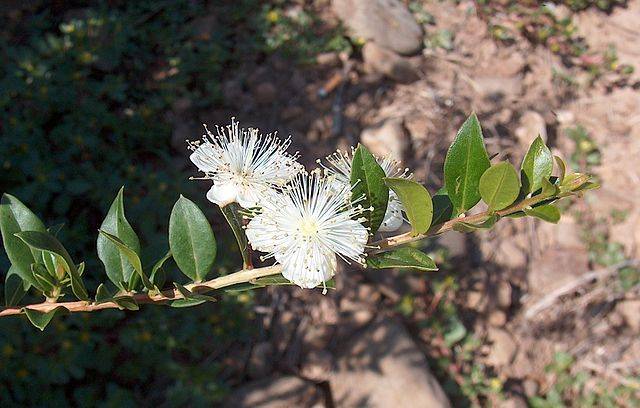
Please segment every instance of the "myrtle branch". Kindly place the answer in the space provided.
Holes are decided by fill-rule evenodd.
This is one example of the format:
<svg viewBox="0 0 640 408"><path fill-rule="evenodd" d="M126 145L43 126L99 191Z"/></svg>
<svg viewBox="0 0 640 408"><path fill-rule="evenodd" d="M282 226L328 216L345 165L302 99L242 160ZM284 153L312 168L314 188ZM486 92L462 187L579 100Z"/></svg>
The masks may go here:
<svg viewBox="0 0 640 408"><path fill-rule="evenodd" d="M439 235L453 229L455 225L461 222L473 224L484 220L493 215L501 217L513 214L548 199L540 196L534 196L499 211L493 212L487 211L468 216L460 216L440 224L432 226L428 232L424 234L413 235L409 232L390 237L373 243L368 251L372 255L412 242ZM277 264L271 266L252 269L245 269L207 281L185 285L186 289L195 293L201 294L238 284L255 282L256 279L280 274L282 270L281 265ZM120 305L112 301L98 303L86 301L56 302L46 301L41 303L17 307L7 307L0 309L0 317L23 314L25 308L45 313L61 307L72 313L81 312L90 312L107 309L123 309ZM135 293L131 295L138 304L163 304L180 299L184 299L184 295L177 289L168 289L156 294L146 293Z"/></svg>

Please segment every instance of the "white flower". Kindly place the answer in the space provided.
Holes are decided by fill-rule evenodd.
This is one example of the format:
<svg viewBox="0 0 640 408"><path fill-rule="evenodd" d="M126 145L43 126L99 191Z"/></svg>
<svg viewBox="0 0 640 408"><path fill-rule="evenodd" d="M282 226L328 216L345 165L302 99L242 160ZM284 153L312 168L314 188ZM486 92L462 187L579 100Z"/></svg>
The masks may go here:
<svg viewBox="0 0 640 408"><path fill-rule="evenodd" d="M339 150L326 158L330 165L326 168L329 173L335 175L337 182L343 184L350 185L350 179L354 150L352 147L350 152L343 152ZM403 219L402 212L404 208L401 202L394 191L390 190L387 208L382 222L378 230L381 232L392 232L397 230L403 225ZM378 163L384 171L387 177L393 177L410 178L412 174L408 174L408 169L402 169L399 162L388 157L375 157Z"/></svg>
<svg viewBox="0 0 640 408"><path fill-rule="evenodd" d="M333 177L325 177L318 171L296 175L290 184L282 188L279 196L265 202L259 214L253 216L246 228L246 235L253 248L268 254L265 258L274 257L283 267L283 276L292 282L304 288L313 288L325 282L335 274L338 255L346 261L350 260L364 264L364 250L368 237L368 231L361 223L363 219L361 215L365 209L358 205L350 205L351 192L350 188L336 189Z"/></svg>
<svg viewBox="0 0 640 408"><path fill-rule="evenodd" d="M291 143L289 139L282 141L274 134L262 135L257 128L239 128L239 124L233 117L230 125L216 127L215 135L205 126L206 133L201 140L187 143L193 152L189 159L205 174L205 178L213 180L214 184L206 195L208 199L222 207L232 202L237 202L243 207L248 208L257 206L270 195L276 193L274 189L287 183L291 178L304 169L297 161L297 154L291 155L285 152Z"/></svg>

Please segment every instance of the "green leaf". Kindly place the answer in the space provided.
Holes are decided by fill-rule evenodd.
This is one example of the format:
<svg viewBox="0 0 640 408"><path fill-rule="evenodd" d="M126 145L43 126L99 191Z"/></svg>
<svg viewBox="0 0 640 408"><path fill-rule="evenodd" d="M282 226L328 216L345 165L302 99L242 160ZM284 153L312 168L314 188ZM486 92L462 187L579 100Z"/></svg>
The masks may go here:
<svg viewBox="0 0 640 408"><path fill-rule="evenodd" d="M376 159L364 146L360 144L355 151L353 157L350 181L353 187L352 194L353 199L366 208L374 208L371 212L366 213L367 221L364 226L370 227L370 234L374 234L378 229L384 218L387 207L389 196L389 190L383 180L386 176L385 172L378 163Z"/></svg>
<svg viewBox="0 0 640 408"><path fill-rule="evenodd" d="M453 205L446 191L446 187L442 187L432 198L433 209L433 213L432 226L441 224L451 219L453 212Z"/></svg>
<svg viewBox="0 0 640 408"><path fill-rule="evenodd" d="M367 260L367 267L378 269L391 268L412 268L424 271L437 271L438 268L433 260L427 255L418 249L410 247L404 247L392 251L370 256Z"/></svg>
<svg viewBox="0 0 640 408"><path fill-rule="evenodd" d="M51 321L58 311L64 313L68 310L61 306L59 306L48 312L42 312L27 308L22 309L31 323L36 327L43 331L46 327Z"/></svg>
<svg viewBox="0 0 640 408"><path fill-rule="evenodd" d="M193 202L181 195L173 207L169 222L169 244L172 255L179 269L187 276L194 281L200 281L204 280L214 264L217 249L215 237L210 225L203 212Z"/></svg>
<svg viewBox="0 0 640 408"><path fill-rule="evenodd" d="M196 306L206 302L206 300L198 299L180 299L173 301L170 305L171 307L178 308L182 308Z"/></svg>
<svg viewBox="0 0 640 408"><path fill-rule="evenodd" d="M453 230L464 233L471 232L481 229L488 229L494 226L499 218L498 216L494 214L483 221L479 223L458 222L453 225Z"/></svg>
<svg viewBox="0 0 640 408"><path fill-rule="evenodd" d="M211 301L216 301L215 297L205 295L203 294L195 293L189 290L182 285L174 281L174 285L180 294L186 299L194 300Z"/></svg>
<svg viewBox="0 0 640 408"><path fill-rule="evenodd" d="M129 247L121 240L117 237L103 230L99 230L99 233L115 244L116 248L120 251L123 257L125 257L132 266L142 280L144 287L150 290L154 289L153 285L149 279L145 274L142 267L141 261L137 253L133 249ZM130 281L133 279L131 277Z"/></svg>
<svg viewBox="0 0 640 408"><path fill-rule="evenodd" d="M112 301L117 304L120 308L128 310L135 311L139 310L139 306L136 300L131 296L120 296L112 298Z"/></svg>
<svg viewBox="0 0 640 408"><path fill-rule="evenodd" d="M5 298L5 306L13 306L17 305L27 292L31 285L28 281L23 280L17 272L15 267L11 266L7 273L5 280L4 290Z"/></svg>
<svg viewBox="0 0 640 408"><path fill-rule="evenodd" d="M38 231L42 232L46 231L45 226L36 215L32 212L21 202L15 197L9 194L3 194L0 200L0 230L4 245L5 251L16 273L27 282L32 283L34 282L31 272L31 264L40 261L41 257L40 251L32 249L21 240L17 238L14 234L21 231Z"/></svg>
<svg viewBox="0 0 640 408"><path fill-rule="evenodd" d="M397 178L385 178L384 181L388 187L394 191L402 203L409 222L412 227L412 235L423 234L427 232L430 226L433 215L433 206L431 198L426 188L420 184L412 180Z"/></svg>
<svg viewBox="0 0 640 408"><path fill-rule="evenodd" d="M509 206L517 199L520 189L520 182L515 168L509 162L502 162L494 165L485 171L480 179L479 188L480 194L482 198L488 206L488 212L501 210Z"/></svg>
<svg viewBox="0 0 640 408"><path fill-rule="evenodd" d="M39 250L44 251L57 255L59 260L61 261L70 278L73 293L81 300L88 300L88 295L77 269L71 257L65 248L54 236L47 232L33 231L25 231L13 234L31 247Z"/></svg>
<svg viewBox="0 0 640 408"><path fill-rule="evenodd" d="M527 215L535 217L551 223L557 223L560 219L561 215L559 210L555 206L547 204L535 207L528 209L524 209L524 211Z"/></svg>
<svg viewBox="0 0 640 408"><path fill-rule="evenodd" d="M560 190L558 186L554 183L553 183L548 179L544 178L546 179L542 179L542 185L541 192L537 195L535 196L538 197L547 198L556 196L559 192Z"/></svg>
<svg viewBox="0 0 640 408"><path fill-rule="evenodd" d="M130 290L134 289L131 281L135 271L134 267L127 256L120 250L116 244L103 235L99 235L97 241L97 248L98 256L104 265L108 278L119 288L125 290ZM140 245L138 237L125 216L123 198L123 186L119 191L99 229L116 237L139 256L140 252ZM127 282L127 287L122 286L122 282Z"/></svg>
<svg viewBox="0 0 640 408"><path fill-rule="evenodd" d="M101 283L98 287L96 293L95 300L97 304L103 303L111 300L113 296L108 290L105 284Z"/></svg>
<svg viewBox="0 0 640 408"><path fill-rule="evenodd" d="M481 128L476 115L472 114L464 123L458 132L454 141L447 153L444 166L444 175L447 192L454 206L454 214L458 215L470 209L478 203L481 197L478 189L481 176L490 166L490 162L484 144Z"/></svg>
<svg viewBox="0 0 640 408"><path fill-rule="evenodd" d="M551 176L553 169L553 157L549 149L539 135L532 143L522 163L521 169L522 177L522 184L526 193L534 192L542 187L542 180Z"/></svg>
<svg viewBox="0 0 640 408"><path fill-rule="evenodd" d="M560 173L559 174L556 184L561 185L566 175L567 171L567 167L566 163L562 158L558 156L554 156L554 158L559 168Z"/></svg>
<svg viewBox="0 0 640 408"><path fill-rule="evenodd" d="M35 263L31 265L32 271L33 276L36 281L35 287L40 290L48 296L58 285L55 278L49 274L48 270L44 266L40 264Z"/></svg>
<svg viewBox="0 0 640 408"><path fill-rule="evenodd" d="M166 275L162 267L167 260L172 256L170 249L161 259L156 262L152 268L152 273L151 271L150 279L157 288L162 288L164 285L166 279Z"/></svg>

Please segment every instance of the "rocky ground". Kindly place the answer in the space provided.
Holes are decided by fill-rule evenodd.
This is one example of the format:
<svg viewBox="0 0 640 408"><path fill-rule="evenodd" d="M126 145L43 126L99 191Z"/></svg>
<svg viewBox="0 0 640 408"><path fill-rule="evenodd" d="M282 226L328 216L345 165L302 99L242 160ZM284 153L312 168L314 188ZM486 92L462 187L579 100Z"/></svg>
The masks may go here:
<svg viewBox="0 0 640 408"><path fill-rule="evenodd" d="M184 133L197 132L199 122L224 122L231 112L251 124L293 135L294 144L308 157L319 157L361 141L377 154L391 154L413 169L416 177L434 189L442 185L443 156L461 122L472 111L478 112L490 151L518 164L532 139L541 134L558 154L598 176L603 188L566 207L559 226L531 220L504 220L491 232L464 236L454 232L442 237L433 249L448 254L439 277L344 268L337 280L337 290L328 295L291 288L264 291L257 311L263 335L243 355L231 401L241 406L447 406L482 405L521 407L554 391L559 373L544 369L566 353L571 359L570 375L585 372L585 390L623 386L638 391L640 308L637 282L621 289L619 272L640 256L640 193L637 160L640 150L640 1L629 1L626 7L616 7L608 14L594 8L575 13L562 6L552 7L557 16L571 15L579 35L585 38L593 56L615 48L619 62L637 67L636 72L623 77L615 68L595 74L566 57L517 33L510 41L498 41L492 33L491 24L472 1L427 1L406 3L395 0L321 0L291 3L290 14L304 8L318 14L326 27L333 28L342 22L360 49L348 54L319 54L314 64L299 66L276 54L263 61L251 61L224 84L225 100L233 102L229 109L202 114L176 127L176 140L182 143ZM495 16L506 26L513 17L506 12ZM634 403L618 398L613 401L622 406Z"/></svg>

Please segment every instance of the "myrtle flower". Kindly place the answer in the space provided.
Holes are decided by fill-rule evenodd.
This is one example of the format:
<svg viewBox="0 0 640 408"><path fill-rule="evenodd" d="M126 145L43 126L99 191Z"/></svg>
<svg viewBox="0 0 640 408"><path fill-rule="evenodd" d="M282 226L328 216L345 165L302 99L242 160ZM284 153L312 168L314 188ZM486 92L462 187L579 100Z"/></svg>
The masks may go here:
<svg viewBox="0 0 640 408"><path fill-rule="evenodd" d="M335 189L334 177L327 177L317 170L310 173L303 173L296 176L289 185L282 188L280 194L263 204L260 213L254 214L246 228L246 235L253 248L268 254L262 259L273 258L283 266L282 275L292 282L304 288L314 288L330 279L335 274L338 255L347 262L352 261L364 264L364 250L368 237L368 230L362 226L364 208L360 205L350 205L351 188Z"/></svg>
<svg viewBox="0 0 640 408"><path fill-rule="evenodd" d="M350 152L343 152L339 150L326 158L330 166L325 168L329 173L335 175L336 181L341 184L350 185L350 179L354 150L352 147ZM403 222L402 212L404 208L396 193L390 190L387 208L382 222L378 230L381 232L392 232L397 230L402 226ZM399 162L389 157L375 157L378 163L384 171L387 177L393 177L410 178L412 174L408 174L408 169L402 169Z"/></svg>
<svg viewBox="0 0 640 408"><path fill-rule="evenodd" d="M291 139L281 140L274 134L261 135L258 128L239 128L239 122L232 118L230 125L222 126L216 125L216 134L214 134L204 125L207 134L200 140L187 143L193 152L190 156L191 161L205 174L204 178L213 180L213 185L206 195L208 199L222 207L236 201L243 207L248 208L258 206L279 187L287 183L291 178L304 169L297 161L297 154L291 155L286 152Z"/></svg>

